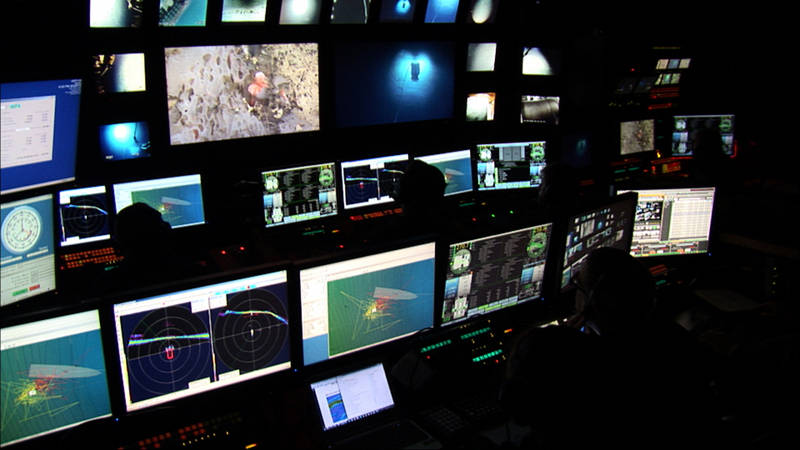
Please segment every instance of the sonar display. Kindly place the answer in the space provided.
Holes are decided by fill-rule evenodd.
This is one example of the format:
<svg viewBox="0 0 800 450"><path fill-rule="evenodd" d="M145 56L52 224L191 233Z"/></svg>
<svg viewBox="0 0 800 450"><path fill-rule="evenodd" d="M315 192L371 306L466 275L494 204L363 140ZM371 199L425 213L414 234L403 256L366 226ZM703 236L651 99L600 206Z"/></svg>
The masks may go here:
<svg viewBox="0 0 800 450"><path fill-rule="evenodd" d="M284 369L289 367L289 327L285 270L274 273L246 278L119 304L114 306L117 325L117 339L120 350L121 366L128 410L138 409L185 397Z"/></svg>
<svg viewBox="0 0 800 450"><path fill-rule="evenodd" d="M98 186L64 191L59 193L59 205L58 214L61 245L64 246L106 239L110 238L110 231L109 208L105 186Z"/></svg>

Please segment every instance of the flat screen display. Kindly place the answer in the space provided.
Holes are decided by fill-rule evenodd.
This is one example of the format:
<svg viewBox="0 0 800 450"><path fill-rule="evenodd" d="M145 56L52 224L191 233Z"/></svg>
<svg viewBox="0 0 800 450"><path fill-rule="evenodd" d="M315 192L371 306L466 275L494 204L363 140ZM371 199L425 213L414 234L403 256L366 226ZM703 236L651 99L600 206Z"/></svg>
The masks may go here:
<svg viewBox="0 0 800 450"><path fill-rule="evenodd" d="M482 191L539 187L542 181L541 173L546 164L545 153L546 141L534 141L532 142L500 143L494 144L481 144L476 147L477 152L476 170L478 189Z"/></svg>
<svg viewBox="0 0 800 450"><path fill-rule="evenodd" d="M314 43L170 47L165 49L165 60L170 143L177 145L313 131L319 130L319 80L318 45Z"/></svg>
<svg viewBox="0 0 800 450"><path fill-rule="evenodd" d="M58 193L58 228L61 247L77 245L106 240L111 238L111 219L112 211L108 200L106 187L102 185L63 190Z"/></svg>
<svg viewBox="0 0 800 450"><path fill-rule="evenodd" d="M99 128L99 144L101 153L104 160L108 161L112 161L136 159L149 157L151 146L150 129L148 123L144 121L137 121L135 122L127 122L102 125Z"/></svg>
<svg viewBox="0 0 800 450"><path fill-rule="evenodd" d="M319 23L320 17L320 4L321 0L283 0L281 6L279 24L283 25L290 24L298 25L311 24L315 24Z"/></svg>
<svg viewBox="0 0 800 450"><path fill-rule="evenodd" d="M735 116L731 114L724 115L678 115L673 117L672 150L673 156L690 156L694 155L698 145L712 146L717 147L725 154L729 156L735 156L734 138ZM706 139L712 137L716 140L712 143Z"/></svg>
<svg viewBox="0 0 800 450"><path fill-rule="evenodd" d="M0 195L75 180L82 84L80 79L55 80L9 83L0 84L0 187Z"/></svg>
<svg viewBox="0 0 800 450"><path fill-rule="evenodd" d="M560 113L560 97L556 96L528 95L521 96L521 123L527 123L551 125L558 125Z"/></svg>
<svg viewBox="0 0 800 450"><path fill-rule="evenodd" d="M472 166L471 153L469 149L421 156L415 157L435 167L441 171L444 177L446 183L445 192L445 196L454 195L474 191L474 180Z"/></svg>
<svg viewBox="0 0 800 450"><path fill-rule="evenodd" d="M168 27L177 26L181 27L190 26L205 26L208 4L208 0L159 0L158 19L159 26Z"/></svg>
<svg viewBox="0 0 800 450"><path fill-rule="evenodd" d="M330 19L330 23L335 24L364 24L368 22L370 9L371 0L332 0Z"/></svg>
<svg viewBox="0 0 800 450"><path fill-rule="evenodd" d="M344 208L346 209L369 206L392 202L398 191L399 185L404 175L408 165L409 155L404 153L399 155L392 155L352 161L345 161L340 163L344 201Z"/></svg>
<svg viewBox="0 0 800 450"><path fill-rule="evenodd" d="M560 51L552 49L529 46L524 46L522 52L522 74L534 76L554 76L560 74L561 60L561 55Z"/></svg>
<svg viewBox="0 0 800 450"><path fill-rule="evenodd" d="M181 176L126 182L112 185L116 213L135 203L145 203L161 213L162 219L170 224L174 228L205 224L205 219L201 175L194 174Z"/></svg>
<svg viewBox="0 0 800 450"><path fill-rule="evenodd" d="M454 117L454 71L455 63L454 44L450 42L420 41L416 42L337 42L333 48L334 68L334 120L337 127L348 127L448 119Z"/></svg>
<svg viewBox="0 0 800 450"><path fill-rule="evenodd" d="M133 411L192 396L284 370L290 367L290 346L287 283L287 271L280 270L119 303L113 306L116 339L126 411Z"/></svg>
<svg viewBox="0 0 800 450"><path fill-rule="evenodd" d="M542 298L545 265L549 249L552 225L549 223L503 233L450 244L442 311L442 325L450 325L505 308Z"/></svg>
<svg viewBox="0 0 800 450"><path fill-rule="evenodd" d="M267 7L268 0L222 0L221 22L262 22L266 21Z"/></svg>
<svg viewBox="0 0 800 450"><path fill-rule="evenodd" d="M643 119L641 120L624 121L620 123L620 155L628 155L651 151L655 150L655 119Z"/></svg>
<svg viewBox="0 0 800 450"><path fill-rule="evenodd" d="M89 26L92 28L119 28L132 27L137 28L142 26L145 13L151 6L149 2L145 8L144 0L89 0Z"/></svg>
<svg viewBox="0 0 800 450"><path fill-rule="evenodd" d="M335 216L338 211L336 183L335 162L265 171L261 174L264 185L264 192L263 201L265 226L269 227L306 221L315 219Z"/></svg>
<svg viewBox="0 0 800 450"><path fill-rule="evenodd" d="M468 44L467 57L467 72L493 72L495 67L497 43L488 42L490 43L472 43Z"/></svg>
<svg viewBox="0 0 800 450"><path fill-rule="evenodd" d="M387 23L411 23L414 19L414 12L417 4L416 0L388 0L382 2L380 13L380 22Z"/></svg>
<svg viewBox="0 0 800 450"><path fill-rule="evenodd" d="M424 23L454 23L457 17L459 5L459 0L429 0L427 6L424 19Z"/></svg>
<svg viewBox="0 0 800 450"><path fill-rule="evenodd" d="M145 58L144 53L122 53L118 54L103 54L93 55L91 68L96 90L98 94L130 92L141 92L146 91L146 81Z"/></svg>
<svg viewBox="0 0 800 450"><path fill-rule="evenodd" d="M646 257L697 254L707 254L709 250L715 191L714 187L695 188L653 189L633 190L638 194L638 198L630 253L635 257ZM624 193L629 191L619 191Z"/></svg>
<svg viewBox="0 0 800 450"><path fill-rule="evenodd" d="M2 247L0 249L0 307L25 299L55 290L56 286L54 234L53 199L52 193L0 204L0 215Z"/></svg>
<svg viewBox="0 0 800 450"><path fill-rule="evenodd" d="M93 310L6 327L0 330L0 377L2 381L0 419L2 426L0 441L2 446L27 440L74 427L86 422L112 416L111 406L99 315L98 310Z"/></svg>
<svg viewBox="0 0 800 450"><path fill-rule="evenodd" d="M300 292L302 324L303 365L308 365L339 357L411 335L419 331L433 326L434 306L435 243L427 243L300 269Z"/></svg>

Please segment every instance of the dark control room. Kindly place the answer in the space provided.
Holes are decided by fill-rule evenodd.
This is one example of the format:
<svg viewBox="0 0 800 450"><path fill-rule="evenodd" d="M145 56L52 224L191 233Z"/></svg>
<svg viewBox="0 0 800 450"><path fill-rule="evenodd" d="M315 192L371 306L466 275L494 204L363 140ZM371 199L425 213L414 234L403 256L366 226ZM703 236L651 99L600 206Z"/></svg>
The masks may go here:
<svg viewBox="0 0 800 450"><path fill-rule="evenodd" d="M794 105L787 61L788 15L750 5L682 0L656 6L626 0L588 4L540 0L79 0L58 4L8 0L2 3L0 251L0 446L14 450L62 447L116 449L512 449L686 447L782 448L794 439L800 399L798 295L800 233L779 227L796 222L798 156L788 122Z"/></svg>

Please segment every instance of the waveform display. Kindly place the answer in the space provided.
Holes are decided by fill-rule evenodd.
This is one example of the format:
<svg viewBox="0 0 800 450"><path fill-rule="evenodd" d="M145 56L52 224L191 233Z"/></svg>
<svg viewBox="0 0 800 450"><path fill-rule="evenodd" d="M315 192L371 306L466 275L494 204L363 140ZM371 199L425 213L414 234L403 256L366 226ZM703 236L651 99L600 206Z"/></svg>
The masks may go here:
<svg viewBox="0 0 800 450"><path fill-rule="evenodd" d="M206 340L210 339L209 333L198 333L198 334L174 336L161 336L150 338L141 338L141 335L132 335L128 343L128 347L147 344L157 342L177 340Z"/></svg>
<svg viewBox="0 0 800 450"><path fill-rule="evenodd" d="M230 315L243 316L270 315L285 324L288 324L288 320L285 318L271 311L252 310L242 311L225 310L225 311L218 313L219 317L225 317Z"/></svg>

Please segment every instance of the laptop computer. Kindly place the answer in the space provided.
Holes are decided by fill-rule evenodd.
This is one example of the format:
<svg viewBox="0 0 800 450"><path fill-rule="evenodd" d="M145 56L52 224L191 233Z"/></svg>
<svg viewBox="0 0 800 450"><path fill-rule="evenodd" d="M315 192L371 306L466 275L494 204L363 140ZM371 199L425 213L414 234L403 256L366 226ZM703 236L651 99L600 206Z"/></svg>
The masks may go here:
<svg viewBox="0 0 800 450"><path fill-rule="evenodd" d="M309 384L320 420L322 438L328 448L356 448L433 449L442 448L442 444L414 422L398 411L383 363L378 363L312 381Z"/></svg>

